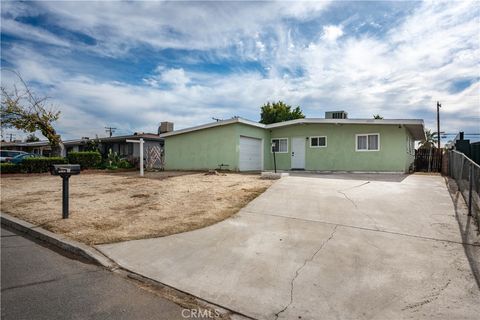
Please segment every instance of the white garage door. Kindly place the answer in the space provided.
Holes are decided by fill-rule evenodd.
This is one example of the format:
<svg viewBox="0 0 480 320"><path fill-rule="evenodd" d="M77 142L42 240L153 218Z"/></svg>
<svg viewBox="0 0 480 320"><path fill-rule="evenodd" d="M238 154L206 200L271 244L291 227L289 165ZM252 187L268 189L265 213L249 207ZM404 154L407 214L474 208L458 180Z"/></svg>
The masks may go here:
<svg viewBox="0 0 480 320"><path fill-rule="evenodd" d="M262 170L262 143L261 139L240 136L240 146L239 169L241 171L251 171Z"/></svg>

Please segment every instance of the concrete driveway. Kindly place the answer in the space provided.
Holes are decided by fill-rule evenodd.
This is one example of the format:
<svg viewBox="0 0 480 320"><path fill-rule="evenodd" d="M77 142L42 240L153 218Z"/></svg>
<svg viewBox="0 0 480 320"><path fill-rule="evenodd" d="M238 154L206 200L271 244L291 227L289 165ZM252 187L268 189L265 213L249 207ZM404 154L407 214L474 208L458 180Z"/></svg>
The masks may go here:
<svg viewBox="0 0 480 320"><path fill-rule="evenodd" d="M417 175L305 175L284 177L232 218L207 228L162 238L139 240L99 246L100 250L126 268L191 294L251 317L261 319L476 319L480 313L478 277L480 250L478 238L457 199L452 199L441 176Z"/></svg>

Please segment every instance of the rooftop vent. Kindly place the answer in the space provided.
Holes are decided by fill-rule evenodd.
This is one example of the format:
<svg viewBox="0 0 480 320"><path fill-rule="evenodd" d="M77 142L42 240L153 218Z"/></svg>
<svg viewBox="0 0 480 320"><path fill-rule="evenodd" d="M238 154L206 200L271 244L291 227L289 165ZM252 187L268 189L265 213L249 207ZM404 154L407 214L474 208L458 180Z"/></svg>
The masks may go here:
<svg viewBox="0 0 480 320"><path fill-rule="evenodd" d="M325 112L325 118L328 119L347 119L348 117L348 113L344 111L329 111Z"/></svg>
<svg viewBox="0 0 480 320"><path fill-rule="evenodd" d="M158 134L160 134L173 131L174 129L174 123L170 122L161 122L159 127L158 130Z"/></svg>

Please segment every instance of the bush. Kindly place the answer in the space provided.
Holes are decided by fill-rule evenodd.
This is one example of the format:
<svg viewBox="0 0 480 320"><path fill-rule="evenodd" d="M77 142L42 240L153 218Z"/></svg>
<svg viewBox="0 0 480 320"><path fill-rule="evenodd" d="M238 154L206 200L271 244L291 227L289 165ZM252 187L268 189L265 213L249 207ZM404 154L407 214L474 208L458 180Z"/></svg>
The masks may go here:
<svg viewBox="0 0 480 320"><path fill-rule="evenodd" d="M128 160L124 159L120 160L117 164L118 169L119 168L126 169L132 168L133 166Z"/></svg>
<svg viewBox="0 0 480 320"><path fill-rule="evenodd" d="M99 167L102 161L102 159L101 154L97 151L86 151L82 152L70 152L67 157L70 164L79 164L81 167L81 169L95 168Z"/></svg>
<svg viewBox="0 0 480 320"><path fill-rule="evenodd" d="M22 167L19 165L18 165L11 163L0 163L0 173L4 174L9 173L17 173L21 172Z"/></svg>
<svg viewBox="0 0 480 320"><path fill-rule="evenodd" d="M60 157L41 157L39 158L28 158L23 160L21 164L22 170L24 172L31 173L35 173L48 172L51 165L56 164L67 164L67 159Z"/></svg>

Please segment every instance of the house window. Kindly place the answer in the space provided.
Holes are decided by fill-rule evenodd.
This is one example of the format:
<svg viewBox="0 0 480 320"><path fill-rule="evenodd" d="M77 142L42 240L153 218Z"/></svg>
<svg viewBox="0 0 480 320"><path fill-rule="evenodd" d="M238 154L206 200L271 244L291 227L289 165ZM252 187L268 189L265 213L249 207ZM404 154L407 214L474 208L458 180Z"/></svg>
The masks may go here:
<svg viewBox="0 0 480 320"><path fill-rule="evenodd" d="M278 139L274 139L270 140L272 141L273 148L272 146L272 151L278 153L287 153L288 151L288 139L286 138L276 138Z"/></svg>
<svg viewBox="0 0 480 320"><path fill-rule="evenodd" d="M380 149L380 139L379 134L357 134L356 137L356 151L379 151Z"/></svg>
<svg viewBox="0 0 480 320"><path fill-rule="evenodd" d="M315 148L326 147L327 145L327 140L326 136L318 136L316 137L310 137L310 146L311 148Z"/></svg>
<svg viewBox="0 0 480 320"><path fill-rule="evenodd" d="M414 139L409 136L407 136L407 152L412 155L416 154L415 153L415 149L414 144L415 143Z"/></svg>

